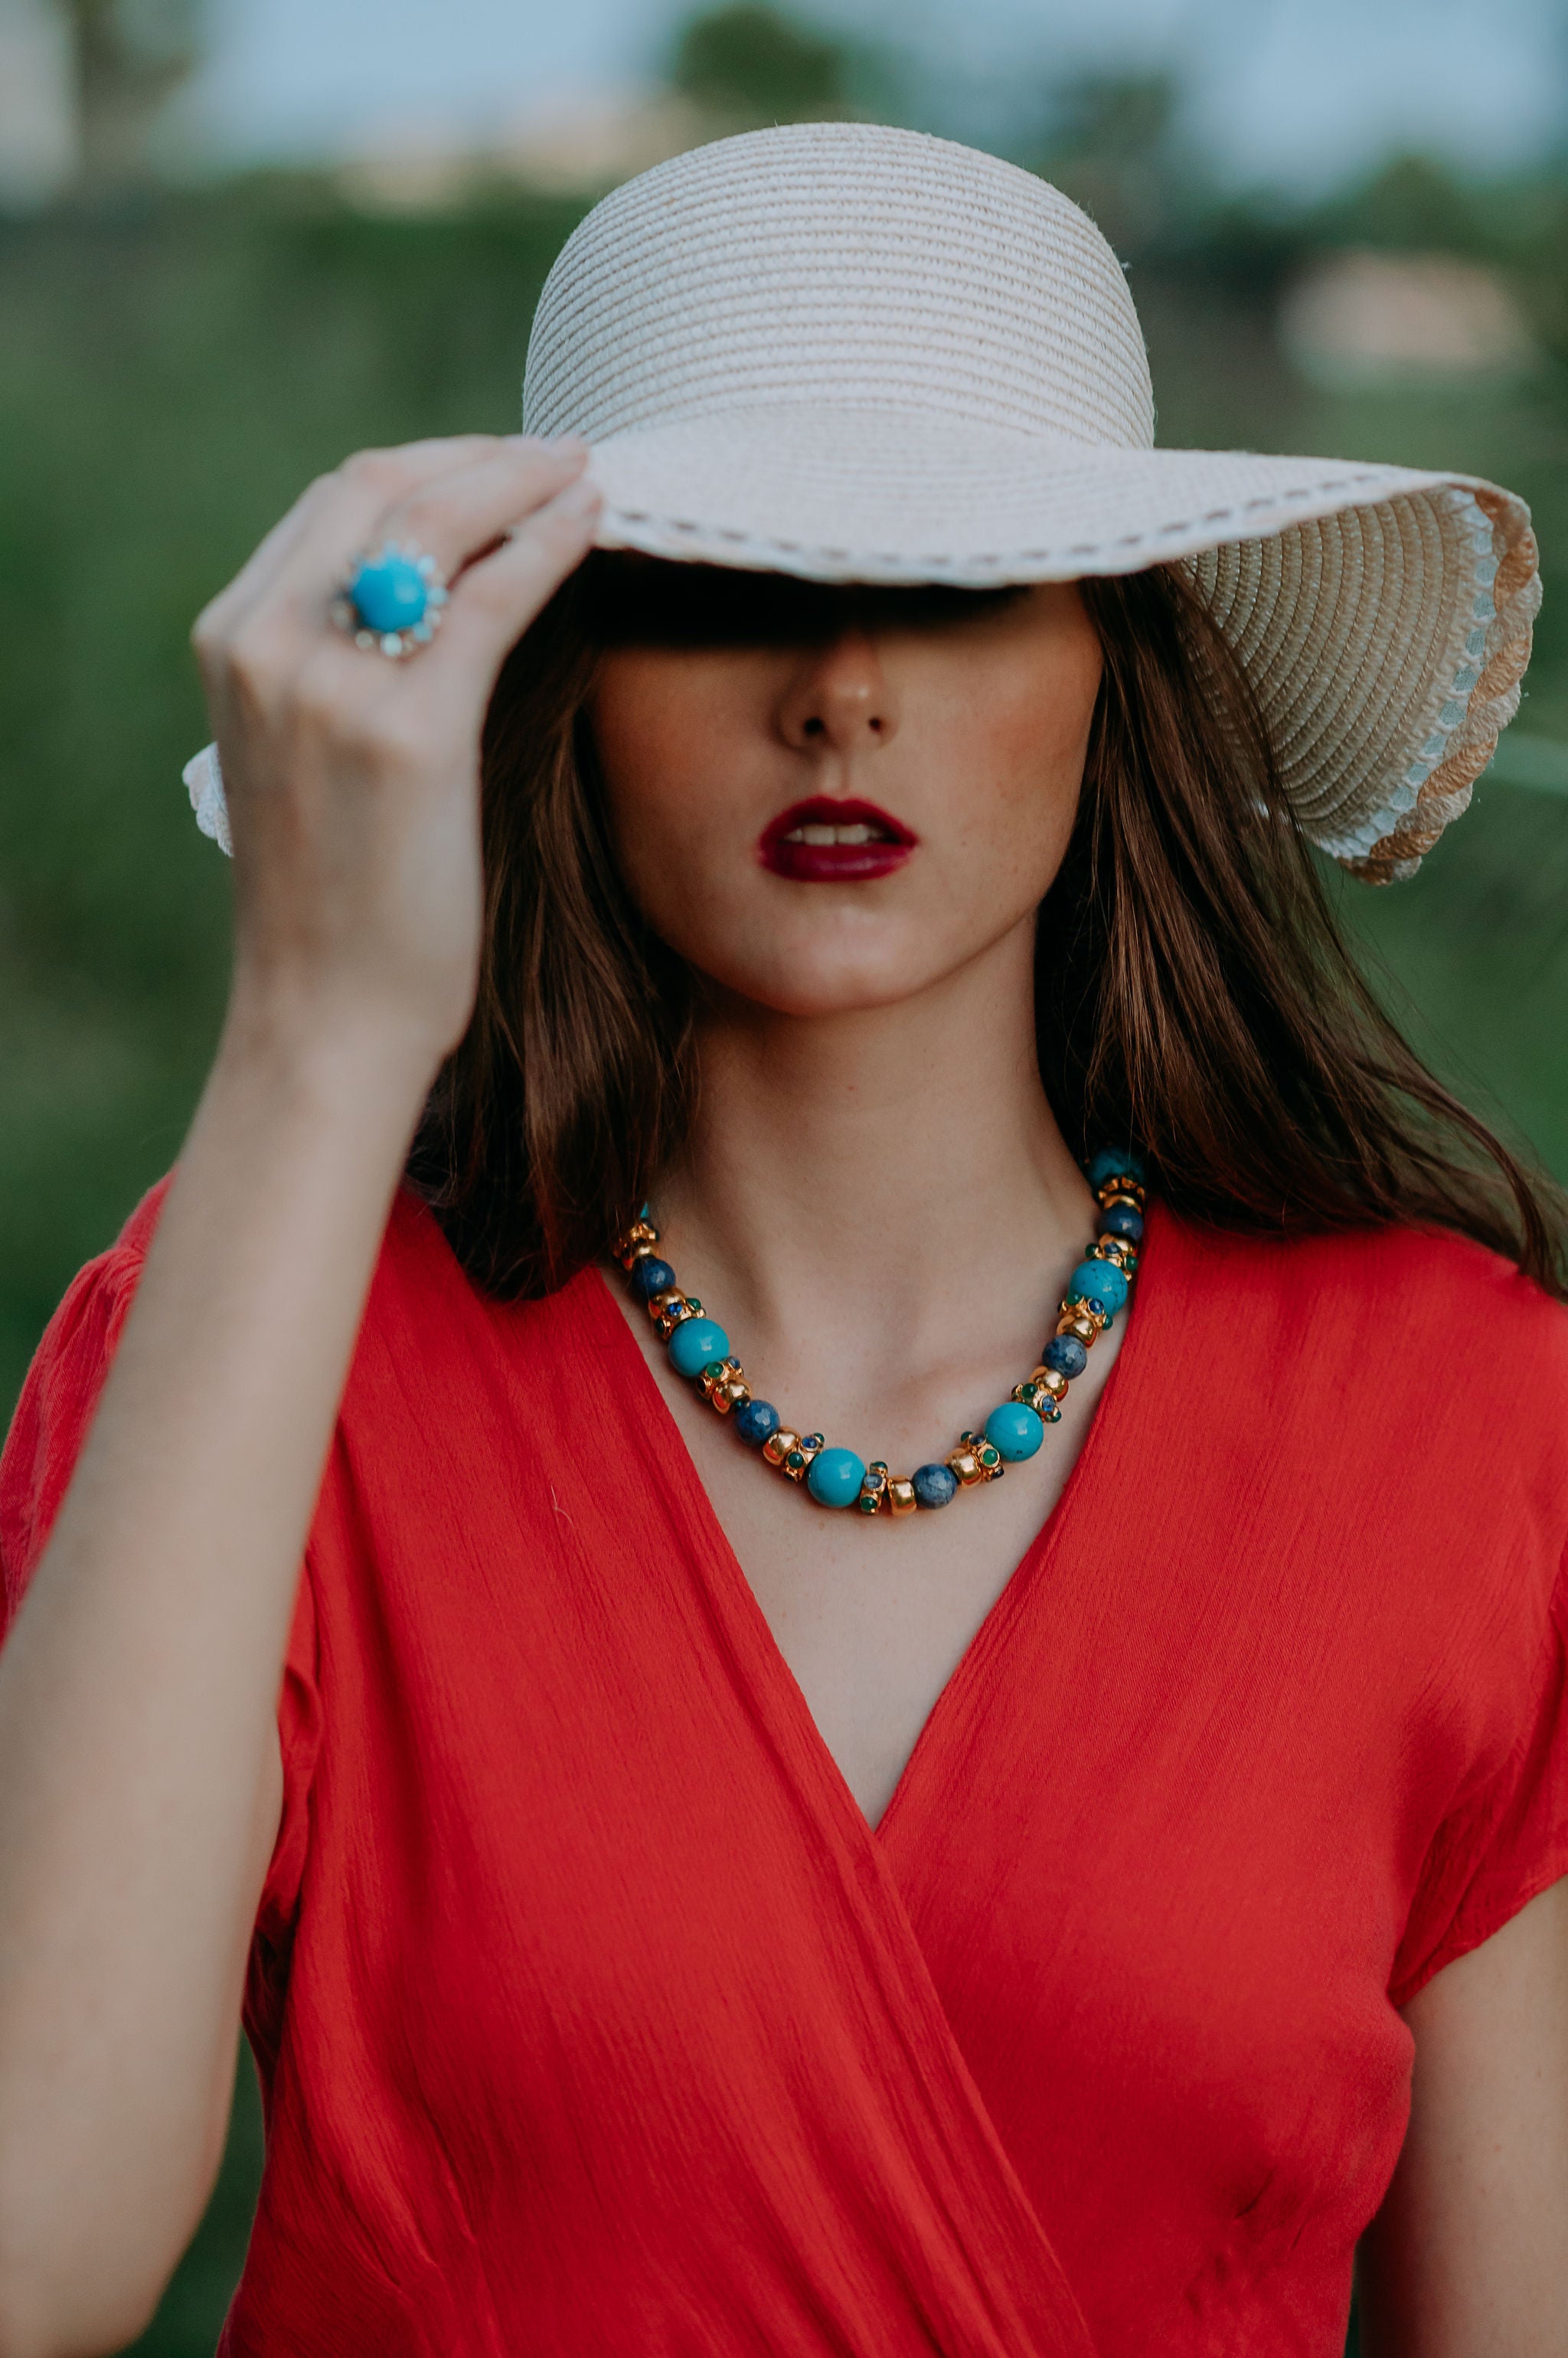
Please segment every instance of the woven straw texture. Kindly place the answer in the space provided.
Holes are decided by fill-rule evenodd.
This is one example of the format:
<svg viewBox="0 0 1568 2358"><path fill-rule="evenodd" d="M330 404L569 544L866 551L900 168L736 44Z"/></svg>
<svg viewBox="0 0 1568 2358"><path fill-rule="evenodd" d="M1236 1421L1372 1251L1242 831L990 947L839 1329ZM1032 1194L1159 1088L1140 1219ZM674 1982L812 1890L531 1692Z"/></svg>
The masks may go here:
<svg viewBox="0 0 1568 2358"><path fill-rule="evenodd" d="M1374 882L1407 873L1465 802L1517 704L1541 589L1528 509L1515 495L1473 478L1335 460L1157 449L1145 350L1122 270L1094 223L1055 189L1001 160L941 139L883 126L838 123L782 127L711 143L641 175L597 205L562 249L539 302L526 359L524 428L584 435L605 500L600 545L821 579L987 583L1120 573L1184 559L1254 685L1290 801L1314 841Z"/></svg>

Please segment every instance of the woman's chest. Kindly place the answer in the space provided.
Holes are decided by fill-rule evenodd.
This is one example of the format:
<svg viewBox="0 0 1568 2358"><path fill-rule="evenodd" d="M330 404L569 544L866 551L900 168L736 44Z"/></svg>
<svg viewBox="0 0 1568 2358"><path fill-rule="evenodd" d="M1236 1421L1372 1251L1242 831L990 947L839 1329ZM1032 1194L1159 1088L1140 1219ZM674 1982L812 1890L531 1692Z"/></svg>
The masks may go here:
<svg viewBox="0 0 1568 2358"><path fill-rule="evenodd" d="M638 1331L660 1397L702 1488L703 1516L715 1552L730 1558L719 1575L753 1603L827 1751L870 1825L881 1822L915 1747L977 1634L1051 1520L1093 1434L1095 1416L1124 1338L1119 1325L1105 1336L1033 1457L994 1468L989 1478L954 1487L945 1505L899 1515L827 1509L714 1415L696 1389L671 1377L661 1350ZM878 1435L895 1471L941 1462L954 1444L933 1436L982 1422L967 1390L933 1381L928 1400L897 1429L899 1404L871 1386L872 1417L894 1429Z"/></svg>
<svg viewBox="0 0 1568 2358"><path fill-rule="evenodd" d="M519 2118L576 2122L609 2051L633 2048L687 2073L682 2106L698 2103L692 2026L720 2022L756 2050L795 2054L843 2008L863 2012L865 1957L889 1939L976 2083L1004 2147L1038 2199L1068 2204L1073 2152L1094 2151L1093 2203L1127 2178L1201 2223L1330 2182L1347 2123L1375 2113L1374 2169L1398 2142L1408 2042L1384 1995L1411 1886L1432 1831L1423 1791L1454 1733L1422 1707L1422 1647L1390 1600L1379 1531L1320 1510L1309 1553L1333 1578L1304 1579L1302 1556L1213 1497L1172 1498L1131 1546L1084 1490L957 1651L877 1835L855 1809L816 1717L733 1560L680 1485L595 1486L546 1448L546 1510L428 1484L428 1515L381 1519L373 1487L362 1485L339 1594L319 1583L324 1663L317 1887L352 1922L386 1928L374 1964L385 2004L406 2004L404 1927L417 1923L419 1987L474 2038L432 2044L421 2101L487 2115L503 2087ZM951 1511L983 1519L983 1494Z"/></svg>

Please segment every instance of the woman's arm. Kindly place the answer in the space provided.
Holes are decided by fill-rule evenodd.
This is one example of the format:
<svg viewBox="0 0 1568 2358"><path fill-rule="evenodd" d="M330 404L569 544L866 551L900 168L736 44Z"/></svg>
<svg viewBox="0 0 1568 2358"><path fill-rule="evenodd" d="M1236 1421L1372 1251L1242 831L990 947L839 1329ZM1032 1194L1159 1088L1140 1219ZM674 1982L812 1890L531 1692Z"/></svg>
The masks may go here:
<svg viewBox="0 0 1568 2358"><path fill-rule="evenodd" d="M1437 1974L1404 2009L1415 2043L1411 2116L1404 2147L1386 2199L1360 2247L1358 2278L1364 2358L1568 2358L1568 1879L1544 1891L1486 1942Z"/></svg>
<svg viewBox="0 0 1568 2358"><path fill-rule="evenodd" d="M249 1934L278 1819L281 1782L274 1715L301 1552L386 1211L426 1090L471 1006L482 915L476 779L482 716L500 660L590 543L595 503L579 483L582 451L472 438L362 456L311 489L198 626L196 639L223 759L235 839L235 968L227 1025L84 1451L0 1666L0 2358L55 2358L116 2348L142 2325L201 2211L222 2147ZM488 550L455 585L444 630L406 664L360 652L329 625L326 604L355 550L390 537L427 547L448 571Z"/></svg>

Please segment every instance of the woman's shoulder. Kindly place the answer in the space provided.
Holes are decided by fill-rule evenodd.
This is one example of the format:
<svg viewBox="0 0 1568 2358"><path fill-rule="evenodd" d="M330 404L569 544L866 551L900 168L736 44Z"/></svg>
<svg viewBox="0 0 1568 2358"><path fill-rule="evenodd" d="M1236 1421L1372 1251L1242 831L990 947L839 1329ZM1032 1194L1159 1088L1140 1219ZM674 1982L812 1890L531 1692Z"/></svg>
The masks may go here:
<svg viewBox="0 0 1568 2358"><path fill-rule="evenodd" d="M1427 1344L1470 1373L1516 1353L1568 1382L1568 1305L1552 1298L1507 1258L1469 1238L1449 1230L1390 1224L1324 1234L1258 1236L1201 1225L1166 1214L1166 1225L1184 1275L1271 1321L1397 1338L1406 1351Z"/></svg>
<svg viewBox="0 0 1568 2358"><path fill-rule="evenodd" d="M556 1290L537 1298L513 1297L487 1291L467 1271L434 1208L406 1184L395 1197L371 1284L341 1413L346 1423L355 1424L369 1406L379 1420L385 1391L403 1398L410 1368L442 1383L421 1382L420 1393L428 1404L443 1387L454 1401L477 1383L531 1389L591 1378L607 1349L606 1332L620 1316L594 1270L579 1271Z"/></svg>
<svg viewBox="0 0 1568 2358"><path fill-rule="evenodd" d="M1305 1435L1314 1450L1401 1487L1426 1480L1459 1511L1463 1500L1525 1487L1568 1526L1568 1310L1504 1257L1459 1234L1398 1225L1284 1238L1241 1235L1166 1216L1150 1239L1167 1248L1162 1321L1201 1336L1200 1351L1213 1353L1219 1387Z"/></svg>

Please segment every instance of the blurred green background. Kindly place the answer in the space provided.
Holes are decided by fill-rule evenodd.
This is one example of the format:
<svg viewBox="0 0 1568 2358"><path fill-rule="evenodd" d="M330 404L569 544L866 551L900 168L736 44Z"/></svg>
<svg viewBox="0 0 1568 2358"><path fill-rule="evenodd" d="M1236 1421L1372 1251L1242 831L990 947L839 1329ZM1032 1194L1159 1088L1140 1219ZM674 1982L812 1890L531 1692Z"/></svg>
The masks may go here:
<svg viewBox="0 0 1568 2358"><path fill-rule="evenodd" d="M191 619L308 480L356 446L464 428L514 429L529 314L549 260L593 193L481 169L419 194L326 169L250 171L183 187L139 166L124 125L178 75L178 56L141 57L104 0L75 8L89 114L121 74L120 111L50 202L0 214L0 1408L7 1411L38 1334L69 1279L174 1157L220 1022L227 942L226 865L192 826L178 771L208 733L186 641ZM1383 990L1430 1056L1475 1104L1568 1178L1568 604L1558 594L1568 530L1568 170L1550 162L1474 183L1421 157L1399 157L1329 199L1245 200L1212 184L1176 129L1168 79L1098 75L1059 85L1010 151L1087 201L1127 261L1151 344L1163 441L1354 454L1459 469L1508 481L1533 503L1544 551L1547 599L1517 748L1481 784L1475 809L1409 884L1380 892L1336 884ZM856 111L899 119L898 57L746 5L697 20L670 47L665 72L691 136L755 122ZM210 2352L238 2268L259 2166L260 2126L247 2063L225 2170L207 2221L140 2350L172 2358ZM1356 274L1371 258L1372 310L1431 300L1393 355L1356 347Z"/></svg>

